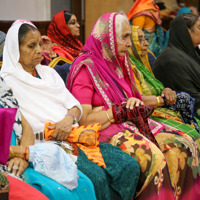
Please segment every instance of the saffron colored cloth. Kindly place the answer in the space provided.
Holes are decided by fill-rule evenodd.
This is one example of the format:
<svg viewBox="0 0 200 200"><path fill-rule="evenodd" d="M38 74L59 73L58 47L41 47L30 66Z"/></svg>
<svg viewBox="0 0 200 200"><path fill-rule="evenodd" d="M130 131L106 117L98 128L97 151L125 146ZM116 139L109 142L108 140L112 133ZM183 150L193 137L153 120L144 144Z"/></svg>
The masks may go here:
<svg viewBox="0 0 200 200"><path fill-rule="evenodd" d="M88 159L94 162L100 166L104 168L106 168L106 165L102 156L99 146L99 133L101 126L100 124L94 124L92 125L88 125L82 126L72 127L72 130L69 135L67 139L68 142L74 143L87 155ZM52 138L53 132L54 134L55 129L50 129L47 127L52 125L52 123L48 122L46 123L45 124L45 140L51 140Z"/></svg>
<svg viewBox="0 0 200 200"><path fill-rule="evenodd" d="M0 108L0 153L0 164L6 165L9 155L9 150L11 139L13 127L15 121L15 117L17 110L17 108Z"/></svg>
<svg viewBox="0 0 200 200"><path fill-rule="evenodd" d="M165 35L163 29L162 31L161 23L159 7L155 4L153 0L136 0L127 15L133 26L140 26L142 30L144 31L146 38L148 38L149 44L149 49L154 53L156 57L160 54L164 47L165 39ZM147 19L147 22L143 22L141 25L141 16L145 16L145 19ZM155 22L154 26L150 27L150 24L152 24L152 22L150 22L149 17ZM145 26L141 26L142 24Z"/></svg>
<svg viewBox="0 0 200 200"><path fill-rule="evenodd" d="M137 26L138 26L142 29L146 29L154 27L156 24L155 22L151 17L143 15L139 15L141 16L138 16L132 19L132 24L137 24Z"/></svg>
<svg viewBox="0 0 200 200"><path fill-rule="evenodd" d="M135 16L139 16L137 15L143 11L148 11L149 14L147 15L151 15L151 16L155 22L156 24L161 25L160 13L159 8L154 2L154 0L136 0L131 8L127 14L128 19L130 20Z"/></svg>
<svg viewBox="0 0 200 200"><path fill-rule="evenodd" d="M128 125L127 123L119 124L113 124L100 132L100 142L107 142L120 147L123 151L137 159L141 169L140 177L137 188L137 192L134 199L180 199L188 193L184 189L187 183L191 182L191 186L195 188L199 178L199 164L195 161L199 159L199 151L195 143L191 137L180 131L176 130L171 127L149 120L151 131L153 124L157 131L155 137L160 147L159 148L142 135L134 125ZM114 104L123 103L128 97L136 97L141 99L139 91L137 89L129 59L128 52L123 58L119 58L117 51L115 28L115 16L120 13L108 13L99 18L95 24L90 35L86 41L83 51L86 53L79 56L73 63L71 68L67 86L74 96L79 100L81 105L84 98L88 99L87 90L90 90L91 97L88 101L93 102L94 95L96 92L103 103L98 102L98 107L106 110ZM87 74L82 82L77 82L81 80L80 75L81 70L85 70ZM197 164L190 163L191 159ZM182 166L178 163L184 162ZM90 106L95 107L90 102ZM197 193L192 196L195 198ZM79 91L80 87L82 92Z"/></svg>
<svg viewBox="0 0 200 200"><path fill-rule="evenodd" d="M67 53L71 55L74 58L78 56L81 51L82 47L82 43L78 40L78 38L72 35L71 32L66 23L64 13L65 10L62 11L57 13L53 18L47 30L47 36L51 39L52 43L55 43ZM55 52L59 55L59 53L60 52L56 51ZM60 55L61 57L63 56L61 55ZM54 51L54 49L52 50ZM69 60L69 57L68 58Z"/></svg>

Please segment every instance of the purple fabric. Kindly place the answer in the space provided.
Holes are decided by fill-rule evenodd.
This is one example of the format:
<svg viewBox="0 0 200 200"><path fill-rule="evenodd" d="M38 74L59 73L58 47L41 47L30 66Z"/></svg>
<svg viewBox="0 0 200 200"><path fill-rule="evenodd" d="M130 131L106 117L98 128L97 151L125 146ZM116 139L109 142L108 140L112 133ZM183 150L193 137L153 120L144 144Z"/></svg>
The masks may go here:
<svg viewBox="0 0 200 200"><path fill-rule="evenodd" d="M41 64L43 65L47 65L48 66L51 61L51 60L49 52L43 51L42 54Z"/></svg>
<svg viewBox="0 0 200 200"><path fill-rule="evenodd" d="M119 57L117 52L117 48L115 28L115 19L116 15L121 13L108 13L99 18L95 24L89 37L88 37L82 50L85 53L81 55L76 59L72 65L68 79L67 87L70 91L72 90L73 82L81 67L85 66L94 84L96 90L102 98L107 109L113 104L119 104L125 101L130 97L136 97L141 99L141 97L136 86L130 63L129 62L129 58L128 51L124 58ZM126 82L123 74L123 70L127 71L128 77L130 81L130 87Z"/></svg>
<svg viewBox="0 0 200 200"><path fill-rule="evenodd" d="M11 139L13 127L15 121L15 117L17 110L17 108L0 108L0 164L6 165L9 155L9 150Z"/></svg>

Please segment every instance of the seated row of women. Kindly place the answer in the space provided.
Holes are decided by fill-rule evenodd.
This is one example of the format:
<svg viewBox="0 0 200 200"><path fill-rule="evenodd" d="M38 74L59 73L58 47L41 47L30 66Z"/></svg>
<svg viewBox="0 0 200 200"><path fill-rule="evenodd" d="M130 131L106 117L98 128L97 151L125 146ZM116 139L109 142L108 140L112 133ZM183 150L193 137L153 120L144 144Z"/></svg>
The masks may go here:
<svg viewBox="0 0 200 200"><path fill-rule="evenodd" d="M144 34L137 26L131 29L127 17L120 13L108 13L99 18L93 28L82 49L82 54L77 57L71 67L66 88L60 76L51 68L40 64L42 53L42 41L40 33L32 23L25 20L18 20L8 31L5 43L1 73L1 85L5 85L4 81L11 88L17 100L11 101L12 92L9 88L3 90L4 94L1 98L1 106L5 108L19 108L22 117L17 113L11 145L21 145L17 147L12 146L8 163L8 171L12 170L18 175L24 170L23 179L51 199L133 199L190 199L197 199L200 195L198 191L199 181L199 143L198 120L192 116L192 110L187 107L189 101L194 104L193 98L184 92L178 93L163 86L154 76L151 70L147 52L148 42L144 39ZM66 153L75 162L78 169L75 180L79 177L76 187L71 190L61 181L66 173L70 174L65 164L57 164L66 159ZM32 144L33 133L37 143L46 143L46 145ZM186 104L185 108L180 107L181 101ZM57 157L57 162L51 163L49 157L54 162ZM48 149L42 153L41 148ZM51 145L59 145L57 149ZM28 168L27 160L31 163ZM47 150L52 147L52 152ZM52 170L52 174L47 172Z"/></svg>

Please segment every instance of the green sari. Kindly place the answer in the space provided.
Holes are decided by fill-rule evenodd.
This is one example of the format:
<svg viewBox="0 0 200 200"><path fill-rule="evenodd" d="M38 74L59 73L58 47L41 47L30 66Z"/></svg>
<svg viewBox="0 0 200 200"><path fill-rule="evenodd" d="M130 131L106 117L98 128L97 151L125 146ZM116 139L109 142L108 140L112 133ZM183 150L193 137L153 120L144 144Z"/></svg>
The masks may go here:
<svg viewBox="0 0 200 200"><path fill-rule="evenodd" d="M165 87L164 86L160 81L155 78L153 74L149 69L149 64L148 66L144 65L148 62L148 56L141 56L141 49L140 44L138 38L138 31L137 31L139 27L133 27L132 30L132 43L133 45L131 49L129 49L129 53L132 64L132 67L135 79L139 90L142 95L147 95L145 96L151 95L160 96L162 91ZM199 149L200 147L200 138L199 140L200 134L195 130L194 126L187 124L186 124L182 122L180 112L161 107L157 107L151 117L154 120L173 127L187 134L193 138L196 142ZM195 118L199 125L200 125L200 121L196 118ZM141 61L138 61L138 57L139 59Z"/></svg>

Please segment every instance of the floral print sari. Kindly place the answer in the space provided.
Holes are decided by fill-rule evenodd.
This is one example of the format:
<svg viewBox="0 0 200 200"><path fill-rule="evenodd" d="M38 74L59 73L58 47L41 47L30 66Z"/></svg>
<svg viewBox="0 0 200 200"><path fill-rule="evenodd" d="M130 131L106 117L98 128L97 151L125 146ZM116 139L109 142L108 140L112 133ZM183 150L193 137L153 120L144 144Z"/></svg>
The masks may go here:
<svg viewBox="0 0 200 200"><path fill-rule="evenodd" d="M134 124L129 124L126 122L122 124L112 124L107 128L100 132L100 141L110 143L121 148L125 152L136 159L140 165L141 171L135 199L185 199L189 198L194 199L199 196L197 189L199 178L199 152L196 144L190 136L170 126L159 123L149 119L149 125L159 145L159 149L157 146L142 135ZM76 59L72 65L68 79L67 88L73 93L73 85L75 80L78 76L81 69L84 67L87 72L88 76L84 78L83 82L80 82L82 92L82 96L74 95L81 104L81 99L88 98L86 90L88 85L84 86L86 81L91 84L89 87L93 87L94 93L98 94L103 103L104 109L108 109L111 105L120 103L131 97L141 98L136 85L129 60L128 51L124 58L119 58L117 51L115 24L115 18L118 13L108 13L99 18L95 24L90 35L87 40L83 49L84 53ZM131 88L132 92L131 96L126 95L127 87Z"/></svg>

